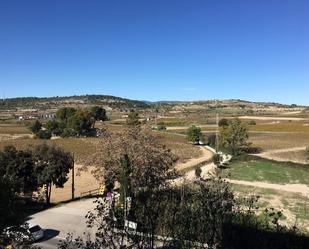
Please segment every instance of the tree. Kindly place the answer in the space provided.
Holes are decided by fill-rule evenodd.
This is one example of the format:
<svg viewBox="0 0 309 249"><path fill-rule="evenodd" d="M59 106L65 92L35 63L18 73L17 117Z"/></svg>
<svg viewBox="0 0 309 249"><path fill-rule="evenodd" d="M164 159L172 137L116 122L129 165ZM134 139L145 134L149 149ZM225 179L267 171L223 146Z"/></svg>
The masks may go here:
<svg viewBox="0 0 309 249"><path fill-rule="evenodd" d="M126 120L126 124L129 126L136 126L140 125L139 118L139 114L137 112L133 111L131 111L128 115L127 119Z"/></svg>
<svg viewBox="0 0 309 249"><path fill-rule="evenodd" d="M207 143L210 147L215 148L216 146L216 134L212 134L208 136L207 139Z"/></svg>
<svg viewBox="0 0 309 249"><path fill-rule="evenodd" d="M195 176L198 178L202 177L201 176L202 171L201 167L197 167L195 170Z"/></svg>
<svg viewBox="0 0 309 249"><path fill-rule="evenodd" d="M132 191L142 188L153 188L164 185L166 180L172 172L170 170L173 164L176 160L175 156L161 143L159 137L146 130L135 127L130 129L127 129L120 133L111 133L106 135L104 139L98 141L97 150L89 160L84 164L89 165L94 165L94 169L92 171L95 177L108 183L116 181L120 182L120 178L123 166L121 165L124 158L130 162L130 171L129 175L131 182Z"/></svg>
<svg viewBox="0 0 309 249"><path fill-rule="evenodd" d="M33 124L30 126L30 130L35 134L39 132L41 130L42 126L42 124L39 120L35 120Z"/></svg>
<svg viewBox="0 0 309 249"><path fill-rule="evenodd" d="M91 113L87 110L86 110L78 109L74 115L75 116L70 117L68 121L68 128L70 128L74 130L79 135L88 135L93 126L93 125L95 121Z"/></svg>
<svg viewBox="0 0 309 249"><path fill-rule="evenodd" d="M213 163L218 167L221 165L222 161L222 156L219 154L215 154L213 157Z"/></svg>
<svg viewBox="0 0 309 249"><path fill-rule="evenodd" d="M134 221L137 225L137 230L127 230L123 225L124 217L118 214L119 209L117 203L114 199L103 198L96 201L98 205L93 212L89 212L87 216L88 220L87 225L96 230L95 238L91 239L90 237L85 240L81 237L74 239L71 233L66 240L62 241L59 247L60 249L79 248L85 249L90 248L146 248L150 249L158 247L156 238L161 237L160 241L163 245L162 248L213 248L219 245L222 238L222 228L224 223L232 219L232 215L236 209L234 197L227 184L220 180L211 179L206 182L200 182L192 186L184 186L180 189L171 187L158 189L157 188L141 189L135 194L135 206L131 210Z"/></svg>
<svg viewBox="0 0 309 249"><path fill-rule="evenodd" d="M219 127L224 127L229 125L229 120L225 118L224 118L220 120L218 124Z"/></svg>
<svg viewBox="0 0 309 249"><path fill-rule="evenodd" d="M188 141L193 142L195 144L199 144L200 140L202 139L203 135L201 131L201 128L197 127L194 125L190 127L187 131L187 137Z"/></svg>
<svg viewBox="0 0 309 249"><path fill-rule="evenodd" d="M221 145L232 153L232 155L236 155L240 152L240 148L244 146L247 146L247 140L249 137L248 131L246 125L243 123L238 119L234 119L230 121L229 126L225 127L222 127L221 131L220 132L220 143Z"/></svg>
<svg viewBox="0 0 309 249"><path fill-rule="evenodd" d="M0 172L3 178L7 179L10 183L11 188L17 193L27 193L35 191L37 188L37 182L36 178L34 174L34 164L33 157L31 151L27 150L23 151L22 150L18 151L14 146L6 146L3 151L0 152Z"/></svg>
<svg viewBox="0 0 309 249"><path fill-rule="evenodd" d="M50 133L57 136L61 135L62 132L66 125L65 124L65 123L57 121L58 120L49 120L49 122L48 120L44 126Z"/></svg>
<svg viewBox="0 0 309 249"><path fill-rule="evenodd" d="M66 152L59 148L58 148L44 144L37 146L34 150L35 169L35 173L37 176L39 186L44 186L45 190L45 195L47 204L50 204L51 190L52 185L55 185L57 187L63 187L64 183L66 183L68 179L68 175L73 166L73 159L71 154Z"/></svg>
<svg viewBox="0 0 309 249"><path fill-rule="evenodd" d="M254 120L250 120L248 123L248 125L256 125L256 121Z"/></svg>
<svg viewBox="0 0 309 249"><path fill-rule="evenodd" d="M165 131L166 130L166 126L164 122L159 122L157 126L157 130L160 131Z"/></svg>
<svg viewBox="0 0 309 249"><path fill-rule="evenodd" d="M37 133L36 133L35 137L41 139L50 139L52 135L50 131L48 130L41 130Z"/></svg>
<svg viewBox="0 0 309 249"><path fill-rule="evenodd" d="M99 106L94 106L90 108L90 111L92 115L96 121L106 121L107 119L106 110L103 108Z"/></svg>
<svg viewBox="0 0 309 249"><path fill-rule="evenodd" d="M64 108L60 108L56 113L56 118L61 121L65 123L67 123L69 119L70 118L75 115L75 114L77 110L75 108L69 107L62 107Z"/></svg>

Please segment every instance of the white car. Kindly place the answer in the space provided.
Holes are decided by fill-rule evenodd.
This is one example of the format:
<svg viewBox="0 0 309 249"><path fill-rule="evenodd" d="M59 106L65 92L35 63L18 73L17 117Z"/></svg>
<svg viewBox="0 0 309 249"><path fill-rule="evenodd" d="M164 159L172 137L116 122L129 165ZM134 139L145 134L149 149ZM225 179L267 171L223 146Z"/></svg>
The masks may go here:
<svg viewBox="0 0 309 249"><path fill-rule="evenodd" d="M44 230L38 225L29 223L25 223L20 227L16 229L16 227L9 227L5 229L6 233L9 238L17 239L19 241L27 240L31 239L35 241L42 239L44 236Z"/></svg>

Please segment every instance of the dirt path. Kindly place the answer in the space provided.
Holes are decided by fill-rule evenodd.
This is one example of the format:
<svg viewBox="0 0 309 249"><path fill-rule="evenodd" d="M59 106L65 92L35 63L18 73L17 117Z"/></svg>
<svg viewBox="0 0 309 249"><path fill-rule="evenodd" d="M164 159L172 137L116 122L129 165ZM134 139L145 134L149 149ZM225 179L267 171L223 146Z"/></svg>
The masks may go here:
<svg viewBox="0 0 309 249"><path fill-rule="evenodd" d="M209 161L212 157L213 156L213 152L212 152L204 146L201 146L199 147L202 153L202 155L198 158L193 158L184 163L180 163L175 166L175 168L177 171L181 171L192 168L193 167L204 162L205 162Z"/></svg>
<svg viewBox="0 0 309 249"><path fill-rule="evenodd" d="M166 129L167 131L176 130L185 130L189 128L191 126L167 126ZM203 128L216 128L216 125L198 125L198 127Z"/></svg>
<svg viewBox="0 0 309 249"><path fill-rule="evenodd" d="M299 121L308 120L307 118L289 117L285 117L271 116L267 117L269 116L240 116L239 119L245 119L262 120L272 120L287 121L291 120L295 121Z"/></svg>
<svg viewBox="0 0 309 249"><path fill-rule="evenodd" d="M283 184L285 185L279 184L275 184L262 182L248 181L237 180L227 179L223 179L227 182L235 184L244 185L262 188L266 188L271 189L284 191L288 192L299 193L306 197L308 197L309 195L309 188L307 185L303 184Z"/></svg>

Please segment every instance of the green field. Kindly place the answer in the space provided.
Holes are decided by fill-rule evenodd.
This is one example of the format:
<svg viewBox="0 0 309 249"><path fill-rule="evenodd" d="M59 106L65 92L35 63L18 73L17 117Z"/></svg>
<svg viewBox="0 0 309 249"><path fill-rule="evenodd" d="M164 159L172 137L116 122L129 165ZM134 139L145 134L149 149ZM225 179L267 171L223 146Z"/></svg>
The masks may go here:
<svg viewBox="0 0 309 249"><path fill-rule="evenodd" d="M222 171L222 176L237 180L254 181L259 181L271 183L284 184L291 183L289 184L298 183L305 184L309 185L309 165L300 165L292 163L283 163L266 160L253 157L250 157L245 160L234 159L230 164L230 166Z"/></svg>

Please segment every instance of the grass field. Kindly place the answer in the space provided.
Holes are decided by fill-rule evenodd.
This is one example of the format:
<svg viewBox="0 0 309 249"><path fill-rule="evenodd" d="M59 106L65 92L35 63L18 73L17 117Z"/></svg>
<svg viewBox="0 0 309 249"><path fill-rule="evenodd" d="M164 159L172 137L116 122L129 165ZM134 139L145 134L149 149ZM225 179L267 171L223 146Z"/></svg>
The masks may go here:
<svg viewBox="0 0 309 249"><path fill-rule="evenodd" d="M222 176L237 180L254 181L258 181L271 183L282 184L292 184L297 183L309 185L309 165L300 165L289 163L284 163L276 162L262 159L254 158L250 158L252 159L242 161L236 160L231 161L230 166L222 171Z"/></svg>

